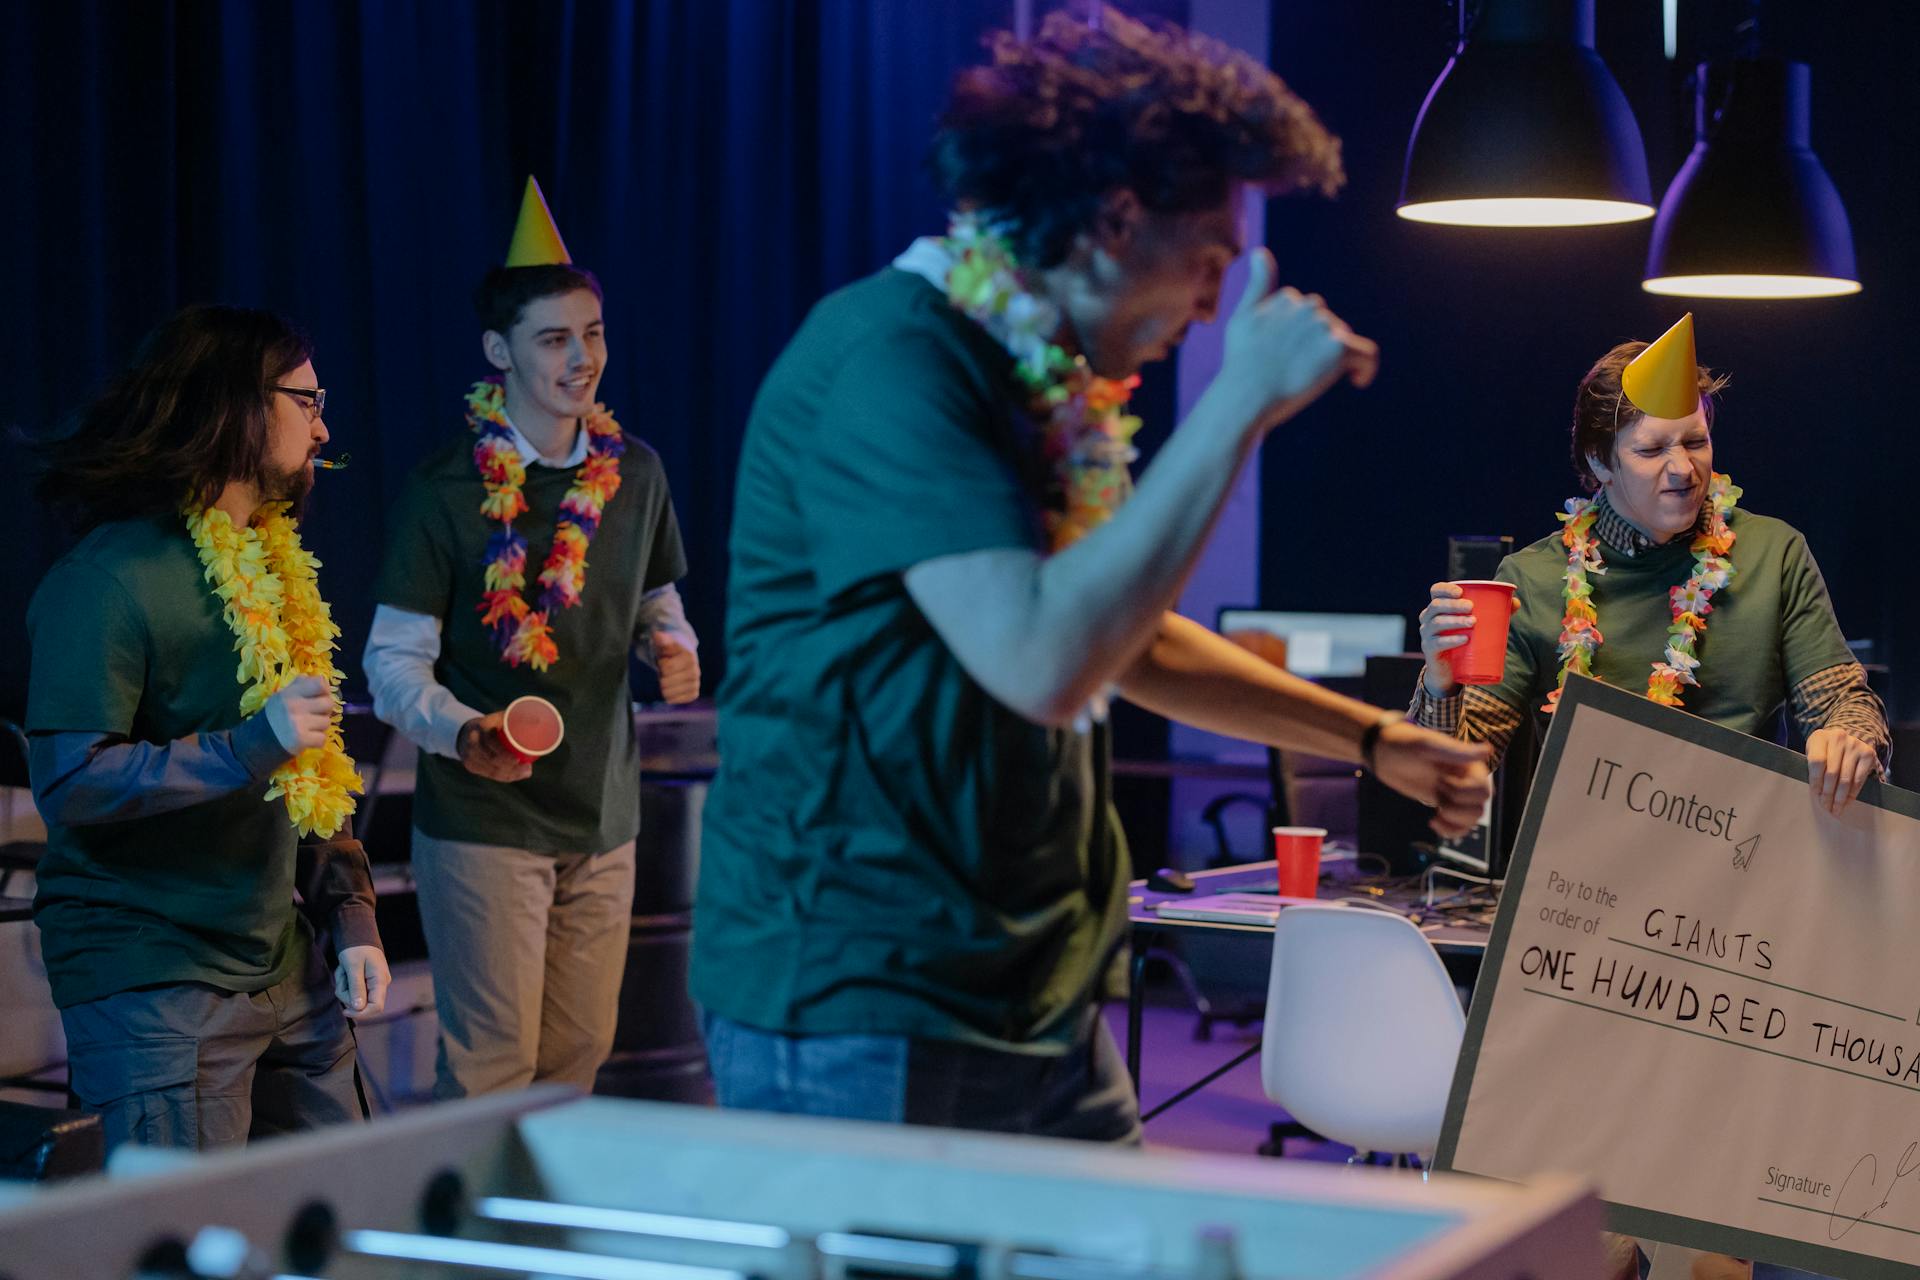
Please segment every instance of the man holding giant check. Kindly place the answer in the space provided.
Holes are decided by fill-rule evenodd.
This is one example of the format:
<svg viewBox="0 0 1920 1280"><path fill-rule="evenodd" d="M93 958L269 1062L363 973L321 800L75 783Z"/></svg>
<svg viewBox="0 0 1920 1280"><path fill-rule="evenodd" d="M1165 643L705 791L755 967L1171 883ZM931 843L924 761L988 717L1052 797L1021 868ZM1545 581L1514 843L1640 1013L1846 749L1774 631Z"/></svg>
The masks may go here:
<svg viewBox="0 0 1920 1280"><path fill-rule="evenodd" d="M1443 1167L1513 1180L1565 1169L1597 1179L1615 1231L1740 1257L1852 1279L1913 1275L1920 1264L1920 933L1912 925L1920 890L1920 796L1871 781L1837 819L1810 797L1801 756L1587 679L1569 680L1546 743L1466 1035L1438 1159Z"/></svg>
<svg viewBox="0 0 1920 1280"><path fill-rule="evenodd" d="M1508 583L1516 596L1504 670L1466 687L1465 634L1507 622L1483 605L1477 618L1459 586L1437 583L1421 624L1429 664L1413 709L1416 720L1501 746L1528 712L1550 716L1550 728L1470 1022L1440 1153L1443 1166L1510 1179L1561 1168L1597 1178L1620 1232L1733 1255L1705 1261L1712 1273L1780 1275L1785 1265L1846 1277L1906 1274L1920 1261L1920 948L1908 924L1920 877L1920 799L1880 784L1888 739L1883 710L1845 644L1805 541L1787 525L1736 509L1739 490L1712 469L1712 395L1724 383L1695 362L1690 316L1655 343L1616 347L1583 380L1574 415L1573 461L1595 498L1569 502L1561 533L1508 558L1495 584L1467 584L1505 615ZM1806 758L1755 739L1785 704L1809 738Z"/></svg>

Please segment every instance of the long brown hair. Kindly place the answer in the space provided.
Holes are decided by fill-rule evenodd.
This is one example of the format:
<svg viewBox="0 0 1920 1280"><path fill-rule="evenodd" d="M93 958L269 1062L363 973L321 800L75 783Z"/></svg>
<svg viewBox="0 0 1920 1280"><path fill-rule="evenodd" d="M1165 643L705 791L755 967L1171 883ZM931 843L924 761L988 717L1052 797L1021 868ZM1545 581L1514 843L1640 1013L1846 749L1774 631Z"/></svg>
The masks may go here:
<svg viewBox="0 0 1920 1280"><path fill-rule="evenodd" d="M104 522L174 511L188 502L211 503L230 480L259 480L267 446L273 384L311 358L311 343L292 323L270 311L215 305L184 308L144 338L131 364L58 434L38 446L43 470L35 490L42 501L71 512L82 530Z"/></svg>

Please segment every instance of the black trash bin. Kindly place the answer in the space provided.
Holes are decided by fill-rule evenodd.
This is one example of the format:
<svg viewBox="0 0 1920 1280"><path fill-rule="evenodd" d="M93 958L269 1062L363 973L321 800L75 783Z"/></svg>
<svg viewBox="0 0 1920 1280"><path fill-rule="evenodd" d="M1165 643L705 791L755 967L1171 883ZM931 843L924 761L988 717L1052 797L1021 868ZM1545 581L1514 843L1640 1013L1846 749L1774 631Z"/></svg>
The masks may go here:
<svg viewBox="0 0 1920 1280"><path fill-rule="evenodd" d="M697 1013L687 989L693 921L693 897L698 874L701 815L709 784L703 780L648 781L642 784L642 828L637 842L635 892L628 951L613 1051L597 1075L595 1093L676 1102L711 1103L713 1095Z"/></svg>

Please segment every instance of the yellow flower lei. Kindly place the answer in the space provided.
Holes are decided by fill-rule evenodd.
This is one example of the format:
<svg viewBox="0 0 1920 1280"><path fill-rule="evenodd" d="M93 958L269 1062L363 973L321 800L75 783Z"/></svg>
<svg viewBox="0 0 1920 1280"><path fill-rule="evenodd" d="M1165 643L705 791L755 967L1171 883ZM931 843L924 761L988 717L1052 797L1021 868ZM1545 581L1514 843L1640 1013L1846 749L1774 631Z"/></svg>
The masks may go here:
<svg viewBox="0 0 1920 1280"><path fill-rule="evenodd" d="M249 527L237 529L227 514L215 508L189 508L183 513L207 580L212 584L240 657L236 680L246 686L239 701L243 717L258 713L272 696L303 674L321 677L335 696L332 720L324 746L304 750L274 771L265 799L284 797L290 820L302 836L330 837L342 828L364 786L344 748L338 687L342 678L331 657L339 631L317 586L318 560L303 548L286 503L269 503Z"/></svg>

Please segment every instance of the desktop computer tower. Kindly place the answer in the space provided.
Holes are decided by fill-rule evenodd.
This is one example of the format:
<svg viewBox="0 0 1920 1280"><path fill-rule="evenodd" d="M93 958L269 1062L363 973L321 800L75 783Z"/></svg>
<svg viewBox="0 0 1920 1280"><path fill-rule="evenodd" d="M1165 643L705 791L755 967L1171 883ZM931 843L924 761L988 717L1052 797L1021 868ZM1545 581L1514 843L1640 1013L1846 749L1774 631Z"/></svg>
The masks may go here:
<svg viewBox="0 0 1920 1280"><path fill-rule="evenodd" d="M1437 837L1429 825L1430 809L1390 789L1370 771L1362 770L1358 778L1356 842L1361 853L1385 859L1389 875L1415 874L1434 860ZM1420 653L1376 656L1367 658L1360 697L1374 706L1403 711L1409 706L1424 664Z"/></svg>
<svg viewBox="0 0 1920 1280"><path fill-rule="evenodd" d="M1439 859L1440 838L1429 825L1431 809L1388 788L1369 771L1362 771L1358 781L1358 850L1385 860L1389 874L1414 875ZM1501 769L1496 772L1490 822L1450 846L1467 856L1488 864L1493 879L1503 877L1524 808L1538 748L1530 715L1516 732ZM1420 653L1369 657L1359 697L1375 706L1404 711L1410 703L1424 663Z"/></svg>
<svg viewBox="0 0 1920 1280"><path fill-rule="evenodd" d="M1453 535L1448 538L1448 564L1446 579L1450 581L1492 579L1501 562L1513 552L1513 538L1509 536Z"/></svg>

